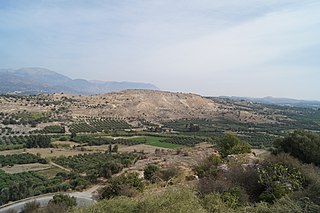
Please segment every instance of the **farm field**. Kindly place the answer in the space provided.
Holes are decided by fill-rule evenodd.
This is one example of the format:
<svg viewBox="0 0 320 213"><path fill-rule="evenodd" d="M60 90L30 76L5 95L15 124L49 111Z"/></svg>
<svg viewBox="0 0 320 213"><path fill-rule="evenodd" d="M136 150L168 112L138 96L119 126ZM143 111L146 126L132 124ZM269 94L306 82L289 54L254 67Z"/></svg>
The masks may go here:
<svg viewBox="0 0 320 213"><path fill-rule="evenodd" d="M126 146L119 147L119 151L122 152L135 152L133 151L148 153L155 153L156 150L160 148L158 146L154 146L145 144L138 144L140 145ZM168 150L168 148L165 148L161 147L161 149Z"/></svg>
<svg viewBox="0 0 320 213"><path fill-rule="evenodd" d="M139 141L144 141L146 145L154 146L156 147L163 148L174 149L181 148L184 146L176 144L174 144L165 142L161 142L167 138L163 137L158 137L150 136L146 136L144 137L138 137L130 139L128 140Z"/></svg>
<svg viewBox="0 0 320 213"><path fill-rule="evenodd" d="M0 151L0 155L8 155L17 154L28 153L33 154L35 155L40 154L41 157L46 158L50 158L60 156L71 156L79 154L88 153L92 152L90 151L83 151L74 149L62 148L33 148L31 149L24 149L12 150Z"/></svg>
<svg viewBox="0 0 320 213"><path fill-rule="evenodd" d="M29 164L17 165L4 167L0 168L2 170L7 173L12 174L24 172L34 171L47 170L51 168L52 166L50 164L46 164L34 163L33 164Z"/></svg>
<svg viewBox="0 0 320 213"><path fill-rule="evenodd" d="M54 178L57 174L63 172L64 172L65 174L66 170L64 170L55 166L52 166L46 169L44 169L34 172L37 174L45 177L51 179L49 178Z"/></svg>
<svg viewBox="0 0 320 213"><path fill-rule="evenodd" d="M159 185L149 186L159 181L161 186L166 186L181 181L182 185L189 179L193 180L195 173L194 168L203 160L212 155L220 156L219 143L229 134L239 142L239 147L234 150L237 154L229 159L221 159L221 168L225 168L230 162L236 162L240 164L253 164L271 156L274 140L282 138L297 127L308 127L316 133L319 115L318 111L294 109L289 113L283 108L266 106L262 107L253 104L251 107L237 105L232 103L219 109L226 113L214 119L199 118L185 118L156 121L132 117L128 118L117 116L113 118L85 115L70 117L65 107L61 112L60 106L53 105L57 103L61 104L64 102L50 102L50 110L46 112L27 112L3 113L0 122L0 158L3 165L0 171L4 183L0 189L0 202L4 203L44 193L74 191L82 191L93 185L97 187L96 196L102 196L101 191L105 190L105 186L112 183L113 178L118 177L120 182L125 180L125 176L132 173L137 173L140 179L134 181L142 181L148 189ZM157 179L144 179L144 169L151 164L158 167ZM47 107L47 96L38 100L36 96L31 98L34 104L42 102ZM124 185L123 192L132 195L138 193ZM207 171L218 172L214 165L214 169L204 167L201 171ZM292 122L293 118L298 119L306 114L306 118L296 123ZM173 180L166 178L177 173L179 178ZM247 113L241 112L237 114L234 109L251 111ZM15 196L11 197L6 194L20 192ZM24 176L32 184L25 184ZM62 107L72 106L73 101ZM18 116L25 116L25 120L20 120ZM90 109L100 108L92 105Z"/></svg>
<svg viewBox="0 0 320 213"><path fill-rule="evenodd" d="M49 158L60 156L72 156L85 153L90 153L90 151L82 151L73 149L61 148L35 148L33 149L27 149L26 153L36 154L38 153L42 156L40 157Z"/></svg>

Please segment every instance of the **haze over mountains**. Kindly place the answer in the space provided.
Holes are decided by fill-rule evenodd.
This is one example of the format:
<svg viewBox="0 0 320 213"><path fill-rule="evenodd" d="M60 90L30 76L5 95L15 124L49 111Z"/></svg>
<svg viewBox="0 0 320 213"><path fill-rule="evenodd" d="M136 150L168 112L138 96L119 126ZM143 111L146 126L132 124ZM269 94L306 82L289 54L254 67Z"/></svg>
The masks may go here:
<svg viewBox="0 0 320 213"><path fill-rule="evenodd" d="M0 69L0 93L32 94L47 93L60 92L78 94L96 94L128 89L148 89L157 90L158 88L154 85L145 83L127 82L103 81L90 81L82 79L72 79L68 77L53 71L43 68L22 68L17 70L11 69Z"/></svg>
<svg viewBox="0 0 320 213"><path fill-rule="evenodd" d="M66 76L44 68L23 68L19 69L0 69L0 94L21 94L25 95L47 93L55 93L84 94L99 94L130 89L159 90L155 85L146 83L130 82L122 82L108 81L77 79L72 79ZM320 108L320 101L314 101L300 100L285 98L266 97L260 98L248 97L226 96L221 96L221 98L226 98L234 100L245 100L258 103L269 104L273 104L285 106L290 106L314 108Z"/></svg>
<svg viewBox="0 0 320 213"><path fill-rule="evenodd" d="M314 108L320 108L320 101L312 100L301 100L286 98L281 98L271 97L271 96L260 98L246 97L242 97L230 96L232 97L226 96L221 96L221 98L227 98L233 100L244 100L253 102L258 103L267 104L271 104L285 106L301 107Z"/></svg>

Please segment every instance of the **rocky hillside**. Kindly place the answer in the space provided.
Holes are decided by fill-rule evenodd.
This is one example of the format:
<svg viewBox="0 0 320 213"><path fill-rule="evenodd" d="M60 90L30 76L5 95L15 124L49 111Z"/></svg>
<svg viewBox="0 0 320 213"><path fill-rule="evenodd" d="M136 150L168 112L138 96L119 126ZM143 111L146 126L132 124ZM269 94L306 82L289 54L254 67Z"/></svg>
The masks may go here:
<svg viewBox="0 0 320 213"><path fill-rule="evenodd" d="M165 121L186 118L221 119L219 118L229 119L242 122L265 123L274 123L278 120L286 119L286 117L278 114L273 111L268 115L264 109L261 109L261 113L251 106L249 102L238 103L234 101L215 98L206 98L195 94L166 92L154 90L124 90L126 91L115 92L96 95L81 95L57 93L49 95L42 95L36 96L31 99L22 99L17 101L12 99L4 98L0 99L1 105L3 111L21 111L25 110L30 111L56 111L67 112L66 116L78 117L85 116L98 116L130 118L135 118L144 119L150 121Z"/></svg>

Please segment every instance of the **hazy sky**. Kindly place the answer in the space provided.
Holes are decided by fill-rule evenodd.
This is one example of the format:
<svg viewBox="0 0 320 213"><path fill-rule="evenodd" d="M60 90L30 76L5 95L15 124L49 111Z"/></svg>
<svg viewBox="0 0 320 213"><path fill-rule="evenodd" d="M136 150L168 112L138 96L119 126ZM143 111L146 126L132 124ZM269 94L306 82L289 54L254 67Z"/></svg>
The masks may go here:
<svg viewBox="0 0 320 213"><path fill-rule="evenodd" d="M152 83L165 90L189 92L207 95L263 96L290 97L304 99L320 99L320 1L316 0L183 0L32 0L0 0L0 68L44 67L74 78L105 80L147 82Z"/></svg>

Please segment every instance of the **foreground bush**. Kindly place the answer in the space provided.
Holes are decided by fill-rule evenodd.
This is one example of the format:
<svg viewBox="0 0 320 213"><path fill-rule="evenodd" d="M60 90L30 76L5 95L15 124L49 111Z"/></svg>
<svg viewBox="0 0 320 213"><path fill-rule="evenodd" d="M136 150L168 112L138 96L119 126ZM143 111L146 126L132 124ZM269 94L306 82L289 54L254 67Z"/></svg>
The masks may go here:
<svg viewBox="0 0 320 213"><path fill-rule="evenodd" d="M254 205L253 204L239 205L238 197L230 194L209 194L202 198L197 197L191 190L184 188L177 188L170 188L162 192L158 192L153 194L146 194L138 198L119 197L101 201L94 205L79 209L75 209L68 213L175 213L179 212L184 213L290 213L315 213L320 212L320 206L316 205L309 200L305 198L297 201L288 197L284 197L278 200L274 204L270 204L262 202Z"/></svg>
<svg viewBox="0 0 320 213"><path fill-rule="evenodd" d="M178 212L189 213L195 213L193 212L202 213L207 212L201 205L200 200L189 190L182 188L171 188L163 192L150 195L146 195L141 198L134 198L120 197L108 200L104 200L95 205L85 208L73 211L73 213L121 213L125 212L130 213L130 212L143 213L174 213Z"/></svg>

